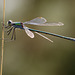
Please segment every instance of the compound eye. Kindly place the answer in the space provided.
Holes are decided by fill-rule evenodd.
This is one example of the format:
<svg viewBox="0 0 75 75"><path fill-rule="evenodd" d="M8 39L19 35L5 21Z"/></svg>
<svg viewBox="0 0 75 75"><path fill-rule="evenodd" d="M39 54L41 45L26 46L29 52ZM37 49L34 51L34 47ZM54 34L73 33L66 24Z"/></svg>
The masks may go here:
<svg viewBox="0 0 75 75"><path fill-rule="evenodd" d="M10 19L7 23L8 25L12 23L12 21Z"/></svg>

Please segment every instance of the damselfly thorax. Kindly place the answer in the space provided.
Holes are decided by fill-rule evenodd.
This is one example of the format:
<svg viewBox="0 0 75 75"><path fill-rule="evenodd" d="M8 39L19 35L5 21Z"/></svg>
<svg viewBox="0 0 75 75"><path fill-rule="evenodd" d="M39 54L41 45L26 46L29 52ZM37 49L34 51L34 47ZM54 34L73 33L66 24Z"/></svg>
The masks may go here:
<svg viewBox="0 0 75 75"><path fill-rule="evenodd" d="M25 29L23 27L23 23L21 22L14 22L13 21L12 26L16 28Z"/></svg>

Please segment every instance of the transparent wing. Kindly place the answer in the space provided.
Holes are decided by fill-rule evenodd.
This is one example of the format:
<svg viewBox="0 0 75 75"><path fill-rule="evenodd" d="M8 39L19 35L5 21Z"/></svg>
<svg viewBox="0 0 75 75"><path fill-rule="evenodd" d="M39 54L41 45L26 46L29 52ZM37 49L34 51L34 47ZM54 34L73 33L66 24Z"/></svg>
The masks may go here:
<svg viewBox="0 0 75 75"><path fill-rule="evenodd" d="M65 25L61 22L57 22L55 23L47 23L41 24L37 24L35 25L46 26L60 26Z"/></svg>
<svg viewBox="0 0 75 75"><path fill-rule="evenodd" d="M65 25L63 23L59 22L57 23L42 23L44 24L38 23L28 23L32 25L43 26L60 26Z"/></svg>
<svg viewBox="0 0 75 75"><path fill-rule="evenodd" d="M37 32L34 32L37 34L41 36L51 42L54 42L52 40L41 34Z"/></svg>
<svg viewBox="0 0 75 75"><path fill-rule="evenodd" d="M29 21L23 23L26 24L36 23L40 23L41 24L46 22L48 21L44 18L42 17L39 17L35 18Z"/></svg>
<svg viewBox="0 0 75 75"><path fill-rule="evenodd" d="M65 25L61 22L49 23L46 22L48 21L44 18L42 17L38 17L34 19L26 22L24 22L24 24L28 24L40 26L60 26Z"/></svg>
<svg viewBox="0 0 75 75"><path fill-rule="evenodd" d="M34 34L29 30L28 31L28 27L25 27L23 24L23 28L24 28L26 33L30 38L34 38Z"/></svg>

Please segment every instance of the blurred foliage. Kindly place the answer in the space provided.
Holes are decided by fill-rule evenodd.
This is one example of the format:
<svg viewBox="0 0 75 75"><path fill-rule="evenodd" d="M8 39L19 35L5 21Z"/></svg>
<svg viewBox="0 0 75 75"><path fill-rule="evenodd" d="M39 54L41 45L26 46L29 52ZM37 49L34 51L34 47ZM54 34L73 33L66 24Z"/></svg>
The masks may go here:
<svg viewBox="0 0 75 75"><path fill-rule="evenodd" d="M4 58L3 71L3 75L74 75L75 73L75 42L71 41L69 41L55 37L47 35L45 35L49 37L47 38L51 38L54 42L55 43L51 43L38 35L35 34L35 38L33 39L29 38L25 33L24 30L17 30L16 28L16 34L17 38L16 41L10 42L5 42L4 53ZM40 30L42 30L54 33L60 34L62 35L75 37L75 1L73 0L69 1L71 0L6 0L6 13L5 24L6 24L8 20L17 21L24 22L30 20L39 16L45 17L49 22L63 22L64 24L64 26L60 27L49 27L31 26L27 26L29 27ZM2 1L4 0L0 0L0 23L2 22L3 8ZM11 38L11 35L9 36L6 35L6 31L5 34L5 38ZM1 34L2 26L2 24L1 23L0 30L0 34ZM1 47L1 39L0 41L0 49ZM7 41L9 40L4 40ZM0 36L1 38L1 35Z"/></svg>

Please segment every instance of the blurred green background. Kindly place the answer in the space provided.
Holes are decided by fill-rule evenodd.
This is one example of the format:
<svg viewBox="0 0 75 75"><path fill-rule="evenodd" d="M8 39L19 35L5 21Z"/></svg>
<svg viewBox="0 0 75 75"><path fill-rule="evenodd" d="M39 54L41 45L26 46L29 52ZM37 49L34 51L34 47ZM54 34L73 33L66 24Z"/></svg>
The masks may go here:
<svg viewBox="0 0 75 75"><path fill-rule="evenodd" d="M4 53L4 58L3 71L3 75L75 75L75 42L67 40L52 36L48 35L46 35L46 36L54 41L53 43L50 42L36 34L34 39L29 38L24 31L25 30L17 30L16 28L16 34L17 38L16 41L10 42L5 42ZM37 17L41 17L41 16L47 19L49 23L50 22L63 22L64 24L64 26L58 27L49 27L31 26L27 26L34 29L46 31L62 35L68 36L75 37L75 0L6 0L6 11L5 16L6 14L5 20L5 24L6 24L8 20L24 22L32 19ZM3 16L3 0L0 0L0 23L2 22ZM2 27L2 23L0 26L0 36L1 38ZM5 38L11 38L11 35L9 36L6 35L6 31L5 34ZM1 53L1 39L0 41L0 55ZM4 40L7 41L9 40Z"/></svg>

